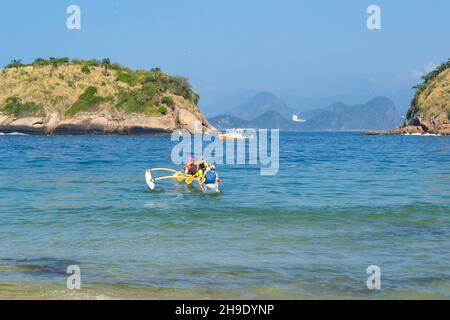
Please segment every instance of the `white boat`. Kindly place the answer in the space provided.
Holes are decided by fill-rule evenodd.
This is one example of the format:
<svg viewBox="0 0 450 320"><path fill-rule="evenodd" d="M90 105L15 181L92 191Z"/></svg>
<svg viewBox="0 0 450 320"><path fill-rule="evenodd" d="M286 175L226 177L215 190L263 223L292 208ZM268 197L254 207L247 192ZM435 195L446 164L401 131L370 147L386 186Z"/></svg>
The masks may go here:
<svg viewBox="0 0 450 320"><path fill-rule="evenodd" d="M292 121L302 123L306 122L306 120L301 118L298 114L294 113L292 117Z"/></svg>
<svg viewBox="0 0 450 320"><path fill-rule="evenodd" d="M255 137L254 132L255 134L255 129L228 129L226 132L218 135L220 140L240 140L251 139Z"/></svg>
<svg viewBox="0 0 450 320"><path fill-rule="evenodd" d="M181 171L179 171L167 168L153 168L145 170L145 179L148 186L151 190L155 190L157 181L173 179L177 181L194 187L200 190L205 193L220 193L219 185L220 181L216 183L210 184L204 184L198 177L194 177ZM155 177L157 176L153 174L158 172L162 172L168 174L161 176Z"/></svg>

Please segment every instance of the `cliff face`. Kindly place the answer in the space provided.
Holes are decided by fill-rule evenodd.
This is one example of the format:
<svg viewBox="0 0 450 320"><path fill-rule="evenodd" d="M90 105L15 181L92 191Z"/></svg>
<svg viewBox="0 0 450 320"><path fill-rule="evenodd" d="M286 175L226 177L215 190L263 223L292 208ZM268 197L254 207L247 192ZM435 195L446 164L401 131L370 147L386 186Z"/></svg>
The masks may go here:
<svg viewBox="0 0 450 320"><path fill-rule="evenodd" d="M102 62L95 60L88 61L61 59L37 59L33 64L27 65L15 63L0 71L0 132L18 132L40 134L143 134L169 133L178 129L185 129L192 133L196 130L215 130L204 117L197 104L198 96L191 88L186 79L167 75L158 69L147 71L140 70L134 71L116 64L110 64L108 60ZM193 128L196 122L201 123L201 128Z"/></svg>
<svg viewBox="0 0 450 320"><path fill-rule="evenodd" d="M450 61L442 64L433 71L423 77L424 82L416 87L416 93L413 99L409 110L406 116L406 120L404 125L393 130L392 133L430 133L450 135Z"/></svg>

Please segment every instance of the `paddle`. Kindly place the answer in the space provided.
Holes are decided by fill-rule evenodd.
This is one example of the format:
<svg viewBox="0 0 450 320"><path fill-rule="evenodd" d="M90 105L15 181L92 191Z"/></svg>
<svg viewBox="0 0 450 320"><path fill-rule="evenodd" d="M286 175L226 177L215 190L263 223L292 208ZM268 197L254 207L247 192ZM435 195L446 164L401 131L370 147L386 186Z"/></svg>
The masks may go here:
<svg viewBox="0 0 450 320"><path fill-rule="evenodd" d="M184 181L182 180L186 178L186 174L182 173L183 172L179 172L174 175L177 177L177 181L179 182Z"/></svg>
<svg viewBox="0 0 450 320"><path fill-rule="evenodd" d="M185 183L189 185L190 183L191 185L192 181L196 178L194 177L196 176L193 175L189 176L187 179L186 177Z"/></svg>

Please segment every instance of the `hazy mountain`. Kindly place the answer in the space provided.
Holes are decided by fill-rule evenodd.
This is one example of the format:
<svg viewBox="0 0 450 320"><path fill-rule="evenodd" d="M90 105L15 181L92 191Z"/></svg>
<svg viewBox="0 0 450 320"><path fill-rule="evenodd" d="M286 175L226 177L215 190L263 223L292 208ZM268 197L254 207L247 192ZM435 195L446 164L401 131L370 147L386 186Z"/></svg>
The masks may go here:
<svg viewBox="0 0 450 320"><path fill-rule="evenodd" d="M239 117L227 115L223 115L212 117L208 119L209 123L215 127L222 130L232 128L258 128L271 129L294 130L297 128L297 123L290 120L285 119L282 115L275 111L267 111L254 119L250 121L243 119Z"/></svg>
<svg viewBox="0 0 450 320"><path fill-rule="evenodd" d="M389 98L383 97L377 97L364 104L358 104L353 106L349 106L341 102L334 102L331 106L314 117L302 125L303 128L310 130L363 130L367 129L378 130L385 130L396 126L402 123L402 119L395 107L394 103Z"/></svg>
<svg viewBox="0 0 450 320"><path fill-rule="evenodd" d="M254 128L254 126L251 122L235 116L227 115L220 115L218 116L210 117L208 120L210 124L219 129L238 128Z"/></svg>
<svg viewBox="0 0 450 320"><path fill-rule="evenodd" d="M303 130L326 131L355 130L363 130L367 129L376 130L385 130L396 126L402 123L402 119L397 111L393 102L389 98L383 97L377 97L363 104L359 104L350 106L342 102L335 102L325 109L312 110L302 113L302 117L308 121L301 123L294 122L284 117L280 112L272 110L265 112L250 120L246 120L236 116L218 116L209 119L210 123L221 129L242 127L245 128L251 127L256 128L278 128L284 130Z"/></svg>
<svg viewBox="0 0 450 320"><path fill-rule="evenodd" d="M352 93L348 94L336 96L314 97L301 96L285 94L275 94L279 99L290 108L300 113L301 117L308 120L315 116L326 108L326 106L330 105L335 101L346 101L350 105L359 104L357 103L371 97L370 93L366 92L359 94ZM204 102L202 97L201 103L202 111L209 117L225 114L239 115L235 113L237 106L246 105L259 91L242 89L235 92L223 95L210 102ZM414 90L408 89L409 90L398 91L388 94L389 98L394 102L399 113L403 115L407 113L411 100L414 95Z"/></svg>
<svg viewBox="0 0 450 320"><path fill-rule="evenodd" d="M290 107L302 113L306 111L320 109L330 104L334 101L341 100L340 97L310 97L291 95L281 95L280 93L279 97Z"/></svg>
<svg viewBox="0 0 450 320"><path fill-rule="evenodd" d="M223 114L230 114L232 109L239 105L244 104L242 103L248 101L258 93L258 91L252 90L242 90L244 89L238 91L224 95L210 103L206 103L202 102L203 97L201 101L201 106L202 110L207 116L211 117Z"/></svg>
<svg viewBox="0 0 450 320"><path fill-rule="evenodd" d="M300 117L305 120L309 120L313 118L324 111L326 109L312 109L314 110L310 110L304 111L300 113Z"/></svg>
<svg viewBox="0 0 450 320"><path fill-rule="evenodd" d="M230 113L232 115L237 116L245 120L251 120L269 111L276 111L280 114L287 119L291 119L293 114L296 111L287 106L282 100L272 93L268 92L262 92L257 94L245 103L240 105L232 110Z"/></svg>
<svg viewBox="0 0 450 320"><path fill-rule="evenodd" d="M276 129L280 128L286 130L291 130L295 128L296 123L291 120L288 120L282 116L279 112L270 110L264 113L249 122L256 128Z"/></svg>

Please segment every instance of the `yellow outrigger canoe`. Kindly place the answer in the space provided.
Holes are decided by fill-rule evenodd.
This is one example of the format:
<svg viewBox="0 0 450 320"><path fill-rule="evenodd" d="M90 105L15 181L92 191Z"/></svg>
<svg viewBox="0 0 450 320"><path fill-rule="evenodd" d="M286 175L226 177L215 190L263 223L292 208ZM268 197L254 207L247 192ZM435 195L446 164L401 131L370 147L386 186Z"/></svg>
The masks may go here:
<svg viewBox="0 0 450 320"><path fill-rule="evenodd" d="M145 176L146 182L151 191L156 188L156 182L163 180L174 179L179 182L183 182L189 185L193 185L197 187L201 190L206 193L220 193L219 183L208 184L204 184L199 177L196 177L177 170L166 168L150 168L145 171ZM161 172L166 174L166 175L154 177Z"/></svg>

